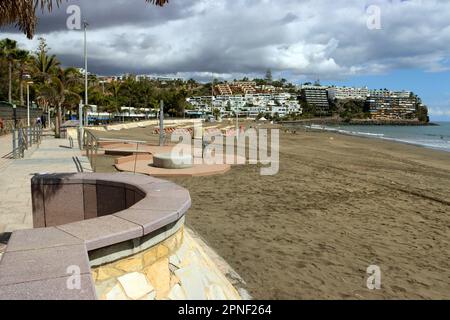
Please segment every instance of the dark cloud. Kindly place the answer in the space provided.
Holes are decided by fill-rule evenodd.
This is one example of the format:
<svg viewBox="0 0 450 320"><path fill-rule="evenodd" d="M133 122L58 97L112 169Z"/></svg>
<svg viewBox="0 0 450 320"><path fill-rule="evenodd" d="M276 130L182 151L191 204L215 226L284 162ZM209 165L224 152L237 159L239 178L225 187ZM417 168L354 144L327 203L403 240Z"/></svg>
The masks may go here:
<svg viewBox="0 0 450 320"><path fill-rule="evenodd" d="M357 0L339 1L317 0L286 0L282 1L262 0L171 0L168 6L161 8L146 4L144 0L72 0L50 14L40 14L38 33L46 37L52 50L65 65L82 66L82 32L68 30L66 26L67 15L66 10L69 5L79 5L83 18L89 21L89 40L90 70L100 74L141 73L178 73L203 79L212 73L224 77L233 77L244 73L263 74L267 68L272 68L276 74L287 73L290 77L311 76L332 79L337 77L384 72L397 68L419 68L429 71L445 70L449 66L450 46L450 2L438 0L421 1ZM382 30L369 30L366 25L368 17L366 7L374 4L380 6ZM29 42L12 27L2 28L0 36L11 36L30 49L36 48L36 40Z"/></svg>

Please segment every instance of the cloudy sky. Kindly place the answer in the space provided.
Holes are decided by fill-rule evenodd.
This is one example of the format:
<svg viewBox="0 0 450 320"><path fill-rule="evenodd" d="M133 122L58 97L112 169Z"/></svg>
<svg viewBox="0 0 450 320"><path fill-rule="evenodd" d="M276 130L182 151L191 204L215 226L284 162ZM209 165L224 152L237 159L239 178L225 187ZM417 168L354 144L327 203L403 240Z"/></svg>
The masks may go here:
<svg viewBox="0 0 450 320"><path fill-rule="evenodd" d="M45 36L52 50L65 65L83 66L83 32L67 29L67 6L79 5L82 15L90 24L89 36L90 71L105 75L128 73L171 74L205 80L213 78L233 79L245 75L261 77L269 67L277 77L284 77L296 83L319 80L327 84L368 86L374 88L408 89L417 92L430 107L434 119L450 119L450 0L230 0L172 0L164 9L148 5L142 0L71 0L58 10L41 16L37 37L30 41L12 28L0 28L0 37L12 37L29 50L35 50L38 36ZM375 28L377 9L380 13L380 28Z"/></svg>

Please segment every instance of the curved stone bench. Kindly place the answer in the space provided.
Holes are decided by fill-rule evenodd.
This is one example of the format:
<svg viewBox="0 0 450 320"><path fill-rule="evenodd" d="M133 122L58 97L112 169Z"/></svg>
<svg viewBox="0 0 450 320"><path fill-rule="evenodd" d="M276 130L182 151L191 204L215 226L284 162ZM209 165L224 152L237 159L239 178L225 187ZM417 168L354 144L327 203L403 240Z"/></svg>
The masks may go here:
<svg viewBox="0 0 450 320"><path fill-rule="evenodd" d="M69 300L86 299L97 299L91 272L89 255L113 246L167 232L176 228L181 228L185 215L191 204L191 198L187 190L172 183L142 175L122 174L51 174L32 177L33 221L35 229L19 231L13 233L0 264L0 300L43 299L65 299Z"/></svg>
<svg viewBox="0 0 450 320"><path fill-rule="evenodd" d="M193 157L189 155L190 156L175 156L170 153L166 153L162 154L157 154L153 156L153 166L157 168L168 169L183 169L192 168L193 166Z"/></svg>

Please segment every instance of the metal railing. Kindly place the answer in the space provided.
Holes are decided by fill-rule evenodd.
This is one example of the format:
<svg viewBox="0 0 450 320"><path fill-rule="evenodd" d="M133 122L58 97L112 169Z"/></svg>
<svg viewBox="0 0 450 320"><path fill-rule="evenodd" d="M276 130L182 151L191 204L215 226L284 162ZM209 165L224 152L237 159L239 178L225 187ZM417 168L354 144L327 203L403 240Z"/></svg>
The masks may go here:
<svg viewBox="0 0 450 320"><path fill-rule="evenodd" d="M86 129L83 133L82 142L82 146L84 146L84 149L86 153L86 157L88 158L90 163L94 173L95 172L96 172L97 161L99 146L99 139L89 131Z"/></svg>
<svg viewBox="0 0 450 320"><path fill-rule="evenodd" d="M12 133L12 155L14 159L19 159L25 157L25 151L29 150L34 146L39 146L42 140L42 136L43 130L42 126L38 125L38 126L23 127L14 129Z"/></svg>
<svg viewBox="0 0 450 320"><path fill-rule="evenodd" d="M132 140L116 139L101 138L96 136L88 130L84 130L83 141L84 149L86 153L86 157L88 158L92 168L93 172L97 172L97 161L99 152L102 148L101 144L109 142L110 143L119 143L133 145L133 150L125 150L135 154L134 173L136 173L138 157L138 154L142 151L144 151L141 146L149 144L145 141ZM119 151L124 151L123 149ZM135 145L136 149L134 149Z"/></svg>

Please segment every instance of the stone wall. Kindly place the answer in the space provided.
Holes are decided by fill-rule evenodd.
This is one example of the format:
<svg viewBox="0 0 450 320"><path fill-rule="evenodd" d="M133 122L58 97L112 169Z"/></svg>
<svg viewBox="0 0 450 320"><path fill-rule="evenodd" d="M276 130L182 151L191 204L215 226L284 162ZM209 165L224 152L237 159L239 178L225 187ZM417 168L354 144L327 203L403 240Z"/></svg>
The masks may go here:
<svg viewBox="0 0 450 320"><path fill-rule="evenodd" d="M164 299L168 297L171 288L176 285L179 281L171 271L169 262L170 258L182 246L184 228L182 228L176 234L164 241L138 254L92 269L92 273L99 299L104 300L145 300Z"/></svg>
<svg viewBox="0 0 450 320"><path fill-rule="evenodd" d="M191 204L191 198L187 190L172 183L146 176L126 174L55 174L35 175L32 180L33 213L36 229L16 231L12 234L5 252L0 261L0 300L92 300L100 298L106 300L239 300L240 295L226 277L185 228L185 215ZM72 276L67 270L77 265L81 276L80 290L75 290L67 285Z"/></svg>
<svg viewBox="0 0 450 320"><path fill-rule="evenodd" d="M148 249L134 255L92 269L92 273L99 299L104 300L241 300L240 295L236 290L184 228L181 228L178 232L166 240Z"/></svg>

